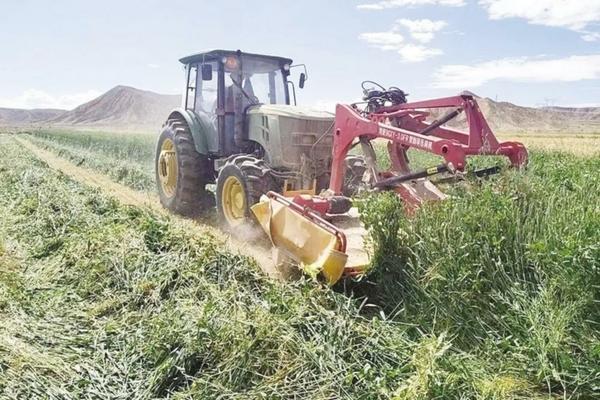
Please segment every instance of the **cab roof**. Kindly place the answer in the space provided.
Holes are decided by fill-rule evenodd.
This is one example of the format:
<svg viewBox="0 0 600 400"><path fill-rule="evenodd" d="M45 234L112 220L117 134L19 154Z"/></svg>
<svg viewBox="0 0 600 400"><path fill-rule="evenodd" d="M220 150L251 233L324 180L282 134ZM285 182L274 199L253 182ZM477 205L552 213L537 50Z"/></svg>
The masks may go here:
<svg viewBox="0 0 600 400"><path fill-rule="evenodd" d="M235 51L233 50L223 50L219 49L206 52L202 52L184 57L179 60L181 63L186 65L198 62L207 61L215 61L224 58L222 57L243 55L257 57L277 61L282 64L292 64L292 60L288 58L281 57L269 55L265 55L241 52L240 50Z"/></svg>

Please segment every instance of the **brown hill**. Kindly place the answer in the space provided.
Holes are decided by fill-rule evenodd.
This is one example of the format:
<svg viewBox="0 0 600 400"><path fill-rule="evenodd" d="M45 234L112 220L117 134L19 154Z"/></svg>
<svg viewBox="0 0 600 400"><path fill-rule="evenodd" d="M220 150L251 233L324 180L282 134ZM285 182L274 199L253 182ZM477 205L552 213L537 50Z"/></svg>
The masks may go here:
<svg viewBox="0 0 600 400"><path fill-rule="evenodd" d="M491 99L478 97L472 93L468 93L475 96L478 103L491 128L496 132L514 133L518 132L595 133L600 132L600 107L577 108L561 107L549 107L537 108L520 106L507 102L497 102ZM466 128L465 116L462 114L448 125L459 128ZM432 118L440 118L446 111L439 111L432 112Z"/></svg>
<svg viewBox="0 0 600 400"><path fill-rule="evenodd" d="M30 110L0 109L0 125L14 125L39 124L114 130L155 132L160 128L171 110L180 105L180 95L165 95L125 86L117 86L97 98L70 111L56 110ZM583 133L600 132L600 107L577 108L561 107L550 107L538 108L518 106L508 102L497 102L487 98L482 98L470 93L476 97L481 109L494 131L511 133L524 132L552 132ZM455 127L465 127L464 113L449 124ZM432 112L432 118L439 118L443 111Z"/></svg>
<svg viewBox="0 0 600 400"><path fill-rule="evenodd" d="M95 127L118 130L155 130L159 129L172 109L180 105L181 97L177 95L165 95L125 86L117 86L97 98L59 116L45 121L50 124L61 125Z"/></svg>
<svg viewBox="0 0 600 400"><path fill-rule="evenodd" d="M576 108L561 108L557 107L547 108L536 108L519 106L506 102L495 102L487 97L478 101L482 111L490 123L492 129L502 132L533 131L578 132L600 132L600 108L588 108L584 109Z"/></svg>
<svg viewBox="0 0 600 400"><path fill-rule="evenodd" d="M578 119L588 121L592 121L600 123L600 107L582 107L578 108L570 107L558 107L545 107L542 109L555 113L562 113L563 115L567 115L574 116Z"/></svg>
<svg viewBox="0 0 600 400"><path fill-rule="evenodd" d="M0 108L0 126L13 126L36 123L50 119L56 118L66 112L65 110L51 109L30 109L32 110L22 109Z"/></svg>

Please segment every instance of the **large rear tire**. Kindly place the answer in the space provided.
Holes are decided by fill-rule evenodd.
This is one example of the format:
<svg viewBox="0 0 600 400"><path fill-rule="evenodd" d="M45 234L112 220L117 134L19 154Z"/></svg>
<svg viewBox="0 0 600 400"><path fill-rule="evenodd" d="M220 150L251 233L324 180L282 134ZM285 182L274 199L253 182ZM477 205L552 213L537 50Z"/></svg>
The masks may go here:
<svg viewBox="0 0 600 400"><path fill-rule="evenodd" d="M161 204L171 211L186 216L194 217L203 213L214 205L214 198L211 193L206 190L206 185L214 174L213 169L207 157L197 152L195 148L192 135L186 122L178 119L168 119L158 139L155 160L155 171L157 187Z"/></svg>
<svg viewBox="0 0 600 400"><path fill-rule="evenodd" d="M259 202L261 196L274 188L274 180L270 174L270 170L263 160L247 155L237 155L229 158L219 172L216 187L216 200L218 217L225 228L231 230L248 223L253 223L255 220L251 211L251 206Z"/></svg>

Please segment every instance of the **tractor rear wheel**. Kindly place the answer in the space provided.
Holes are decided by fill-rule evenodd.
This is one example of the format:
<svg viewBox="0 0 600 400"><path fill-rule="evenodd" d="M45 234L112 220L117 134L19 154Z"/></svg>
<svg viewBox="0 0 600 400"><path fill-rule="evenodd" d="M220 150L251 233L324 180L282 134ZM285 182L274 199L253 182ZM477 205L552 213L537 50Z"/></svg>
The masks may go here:
<svg viewBox="0 0 600 400"><path fill-rule="evenodd" d="M261 196L274 188L274 181L266 164L263 160L247 155L237 155L229 158L218 174L216 189L216 198L218 217L226 229L233 229L247 223L253 223L254 219L250 207L259 202Z"/></svg>
<svg viewBox="0 0 600 400"><path fill-rule="evenodd" d="M187 123L178 119L168 119L158 139L155 160L155 174L160 201L163 206L173 212L187 216L196 216L202 213L214 205L214 197L207 191L205 187L213 173L208 157L197 152L194 145L192 136Z"/></svg>

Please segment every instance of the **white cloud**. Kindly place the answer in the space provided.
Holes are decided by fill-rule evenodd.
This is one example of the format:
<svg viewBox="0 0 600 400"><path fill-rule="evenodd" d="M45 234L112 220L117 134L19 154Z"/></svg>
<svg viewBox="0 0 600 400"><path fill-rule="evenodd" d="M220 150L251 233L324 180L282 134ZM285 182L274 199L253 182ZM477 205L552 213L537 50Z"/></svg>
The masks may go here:
<svg viewBox="0 0 600 400"><path fill-rule="evenodd" d="M160 65L154 63L151 63L147 64L147 67L152 69L156 69L160 68Z"/></svg>
<svg viewBox="0 0 600 400"><path fill-rule="evenodd" d="M573 56L557 59L532 59L527 57L499 59L472 65L446 65L437 70L434 76L433 87L463 89L478 87L493 80L525 82L570 82L593 79L600 79L600 55L587 55L585 56Z"/></svg>
<svg viewBox="0 0 600 400"><path fill-rule="evenodd" d="M435 21L428 19L419 19L413 20L405 19L401 19L397 21L398 24L407 28L411 36L416 40L422 43L427 43L431 41L434 37L435 33L447 26L446 22L441 20Z"/></svg>
<svg viewBox="0 0 600 400"><path fill-rule="evenodd" d="M363 33L359 35L359 39L364 41L370 44L375 47L385 51L395 50L399 50L402 46L404 42L404 37L400 34L392 30L385 32L377 32Z"/></svg>
<svg viewBox="0 0 600 400"><path fill-rule="evenodd" d="M368 10L382 10L386 9L395 8L426 5L430 5L451 6L458 7L466 5L465 0L383 0L373 3L358 4L357 9Z"/></svg>
<svg viewBox="0 0 600 400"><path fill-rule="evenodd" d="M595 41L600 40L600 33L596 32L592 32L582 31L582 35L581 38L585 41L591 42Z"/></svg>
<svg viewBox="0 0 600 400"><path fill-rule="evenodd" d="M434 37L436 32L442 29L447 25L445 21L434 21L427 19L410 20L408 19L399 19L389 31L362 33L358 38L376 48L386 51L396 51L405 62L419 62L444 53L439 49L426 47L420 44L406 43L404 36L399 31L405 28L408 30L412 38L422 43L429 43Z"/></svg>
<svg viewBox="0 0 600 400"><path fill-rule="evenodd" d="M434 48L428 48L421 45L407 44L397 51L405 62L420 62L438 55L444 54L442 50Z"/></svg>
<svg viewBox="0 0 600 400"><path fill-rule="evenodd" d="M584 34L583 39L589 41L598 40L600 36L598 33L585 31L585 28L592 23L600 21L600 1L595 0L485 0L480 0L479 4L485 8L490 18L496 20L508 18L522 18L533 24L555 27L563 27Z"/></svg>
<svg viewBox="0 0 600 400"><path fill-rule="evenodd" d="M28 89L18 96L11 98L0 98L0 107L30 109L39 108L72 109L103 94L96 90L90 90L81 93L62 95L52 95L44 91L36 89Z"/></svg>
<svg viewBox="0 0 600 400"><path fill-rule="evenodd" d="M396 51L401 57L404 62L419 62L437 55L443 54L443 50L432 48L428 48L421 45L409 43L405 43L402 35L393 30L385 32L380 32L364 33L359 35L359 39L368 43L372 46L385 51Z"/></svg>

